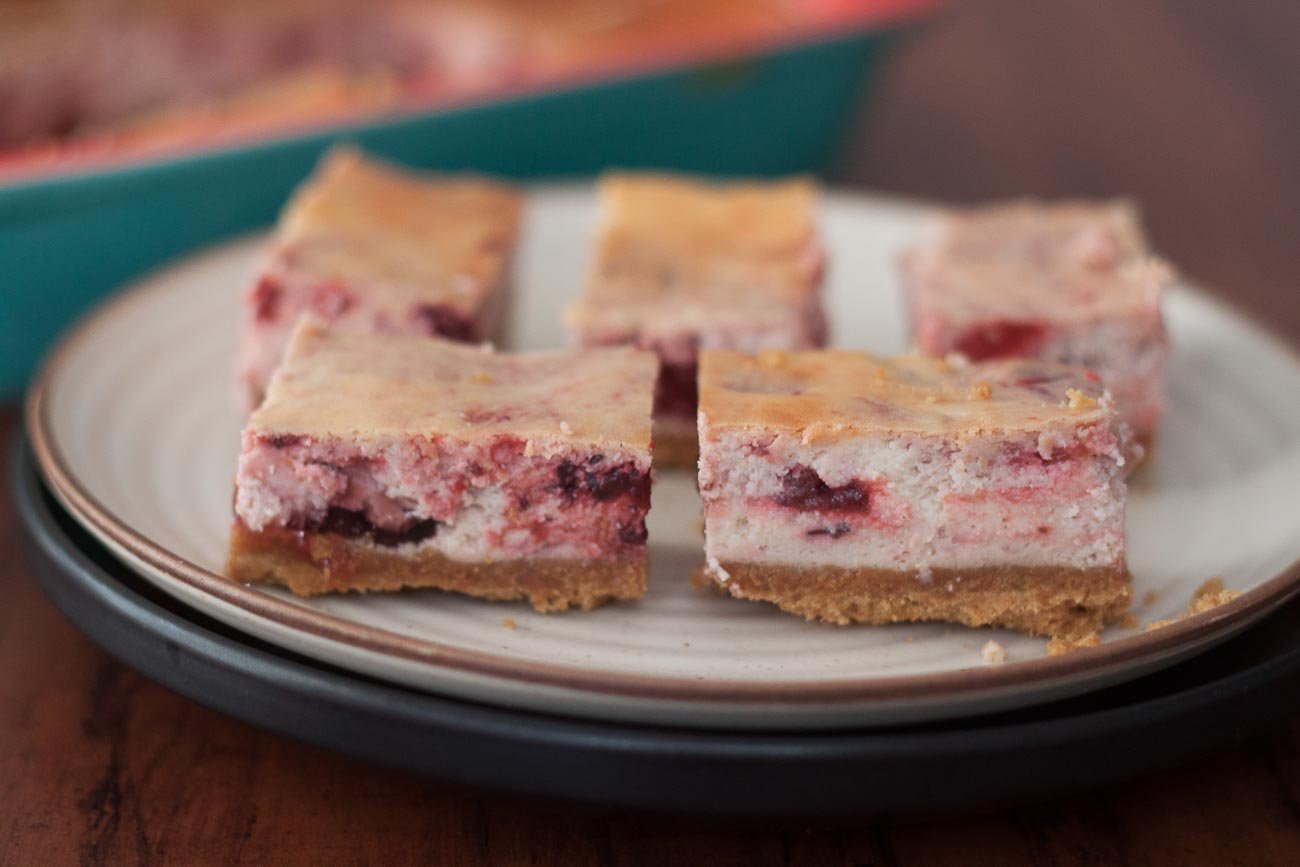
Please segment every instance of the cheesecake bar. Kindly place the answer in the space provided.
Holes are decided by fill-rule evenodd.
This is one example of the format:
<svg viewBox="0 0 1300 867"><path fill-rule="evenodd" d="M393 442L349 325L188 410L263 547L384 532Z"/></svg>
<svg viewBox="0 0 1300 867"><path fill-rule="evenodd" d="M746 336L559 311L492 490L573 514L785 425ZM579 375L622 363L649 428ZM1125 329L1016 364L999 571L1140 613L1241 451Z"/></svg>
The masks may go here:
<svg viewBox="0 0 1300 867"><path fill-rule="evenodd" d="M296 321L305 312L349 330L479 341L494 338L505 305L510 261L520 222L521 197L515 190L485 179L417 174L366 159L353 149L336 149L325 156L314 175L295 194L283 212L263 262L244 294L242 343L237 364L238 388L248 409L257 406Z"/></svg>
<svg viewBox="0 0 1300 867"><path fill-rule="evenodd" d="M825 344L826 324L819 296L825 257L814 226L815 186L805 178L770 182L710 183L678 176L643 174L610 174L599 182L601 221L594 259L581 297L567 313L572 339L580 346L633 345L657 352L662 362L655 403L656 458L665 466L693 466L697 452L695 425L697 353L702 349L811 349Z"/></svg>
<svg viewBox="0 0 1300 867"><path fill-rule="evenodd" d="M838 624L933 620L1008 627L1034 634L1061 636L1087 634L1119 616L1129 606L1130 582L1125 563L1126 430L1094 374L1053 363L1018 359L965 365L919 356L885 359L858 352L828 350L802 353L702 353L700 380L700 489L705 507L706 574L734 597L771 602L789 612Z"/></svg>
<svg viewBox="0 0 1300 867"><path fill-rule="evenodd" d="M651 412L657 361L652 354L625 347L567 353L506 354L450 341L343 331L308 319L299 324L263 402L246 423L238 466L228 576L239 581L283 584L297 594L431 587L497 600L526 599L538 610L589 609L604 601L642 596L646 577L646 514L650 504Z"/></svg>
<svg viewBox="0 0 1300 867"><path fill-rule="evenodd" d="M1081 366L1096 371L1113 395L1121 415L1141 442L1151 443L1162 411L1164 376L1168 346L1161 315L1161 298L1172 279L1172 270L1151 255L1135 208L1127 202L1046 204L1026 201L962 211L951 210L935 220L925 238L906 252L901 262L917 349L939 357L955 351L973 360L1013 357L1034 358Z"/></svg>

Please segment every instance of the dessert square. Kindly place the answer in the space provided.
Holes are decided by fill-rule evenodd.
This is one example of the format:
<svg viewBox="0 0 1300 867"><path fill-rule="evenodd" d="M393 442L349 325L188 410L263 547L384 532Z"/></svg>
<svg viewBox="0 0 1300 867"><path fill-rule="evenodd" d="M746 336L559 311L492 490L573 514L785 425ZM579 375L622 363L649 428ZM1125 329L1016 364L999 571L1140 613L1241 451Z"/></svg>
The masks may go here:
<svg viewBox="0 0 1300 867"><path fill-rule="evenodd" d="M947 213L936 219L927 236L902 256L902 271L911 310L915 344L920 351L939 356L958 351L972 360L1013 357L1035 358L1085 367L1097 372L1113 394L1121 415L1141 442L1150 444L1161 416L1168 345L1160 311L1161 297L1173 279L1171 269L1151 256L1135 207L1126 202L1070 202L1051 204L1026 201Z"/></svg>
<svg viewBox="0 0 1300 867"><path fill-rule="evenodd" d="M281 357L295 322L306 312L345 329L403 335L438 336L466 342L494 338L507 300L509 264L518 232L522 199L516 190L482 178L419 174L366 159L354 149L335 149L324 157L313 176L296 192L282 213L261 268L244 293L242 342L237 367L238 386L248 410L256 407Z"/></svg>
<svg viewBox="0 0 1300 867"><path fill-rule="evenodd" d="M700 380L700 487L705 513L707 575L734 597L768 601L789 612L834 623L939 620L976 626L997 625L1050 636L1085 635L1121 615L1129 603L1130 583L1125 562L1126 430L1094 374L1051 363L1018 359L963 365L918 356L886 360L857 352L827 350L801 353L702 353Z"/></svg>
<svg viewBox="0 0 1300 867"><path fill-rule="evenodd" d="M575 342L582 346L633 345L656 352L662 363L655 401L656 459L666 466L693 466L697 453L695 422L697 353L702 349L760 350L817 348L826 342L826 324L819 297L825 257L813 222L817 190L807 179L760 182L711 183L679 176L648 174L610 174L599 181L601 221L594 259L581 298L568 312L568 325Z"/></svg>
<svg viewBox="0 0 1300 867"><path fill-rule="evenodd" d="M589 609L606 600L636 598L644 593L646 570L646 514L650 504L651 412L657 361L653 355L625 347L578 352L511 354L442 340L342 331L312 320L300 323L262 403L247 422L238 467L228 574L238 581L278 583L299 594L432 587L489 599L527 599L537 610Z"/></svg>

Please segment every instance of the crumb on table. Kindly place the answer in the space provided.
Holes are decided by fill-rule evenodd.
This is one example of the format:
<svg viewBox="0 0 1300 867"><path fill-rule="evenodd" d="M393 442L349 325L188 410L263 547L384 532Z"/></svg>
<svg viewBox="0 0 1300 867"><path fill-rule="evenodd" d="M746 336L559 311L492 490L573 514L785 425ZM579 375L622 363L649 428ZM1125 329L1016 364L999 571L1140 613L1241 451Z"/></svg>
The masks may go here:
<svg viewBox="0 0 1300 867"><path fill-rule="evenodd" d="M981 647L981 655L985 664L992 665L996 665L1004 663L1007 658L1007 653L1004 647L998 642L994 640L989 640Z"/></svg>
<svg viewBox="0 0 1300 867"><path fill-rule="evenodd" d="M516 629L516 622L513 617L505 617L501 622L502 627L511 630Z"/></svg>

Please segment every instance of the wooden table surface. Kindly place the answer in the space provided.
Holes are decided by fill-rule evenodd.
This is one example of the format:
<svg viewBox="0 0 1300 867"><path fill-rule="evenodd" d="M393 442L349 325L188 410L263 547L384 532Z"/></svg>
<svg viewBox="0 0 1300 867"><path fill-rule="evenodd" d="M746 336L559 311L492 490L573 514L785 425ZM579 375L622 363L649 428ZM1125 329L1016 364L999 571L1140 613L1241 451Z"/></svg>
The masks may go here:
<svg viewBox="0 0 1300 867"><path fill-rule="evenodd" d="M72 628L44 599L21 563L11 502L0 495L0 864L197 863L320 864L810 864L1300 864L1300 719L1284 720L1246 745L1134 783L1055 802L984 816L913 821L866 819L837 830L734 826L566 810L436 785L368 767L246 726L181 699L113 661ZM1237 301L1295 342L1300 342L1300 32L1300 4L1291 0L1230 4L1214 0L1108 3L969 0L908 42L892 59L870 121L857 130L838 171L840 180L873 188L962 200L1018 194L1132 194L1144 203L1155 242L1190 275ZM0 410L0 439L9 442L17 415Z"/></svg>

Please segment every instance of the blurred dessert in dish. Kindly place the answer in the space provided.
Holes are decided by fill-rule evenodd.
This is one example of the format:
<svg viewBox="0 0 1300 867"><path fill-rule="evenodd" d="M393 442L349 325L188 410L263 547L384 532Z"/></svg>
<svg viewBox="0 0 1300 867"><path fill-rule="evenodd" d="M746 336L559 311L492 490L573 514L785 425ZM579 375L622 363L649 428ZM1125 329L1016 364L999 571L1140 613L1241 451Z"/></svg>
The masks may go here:
<svg viewBox="0 0 1300 867"><path fill-rule="evenodd" d="M245 0L0 0L0 162L25 164L109 156L136 155L293 130L394 111L414 110L540 86L629 73L661 63L726 53L835 26L836 22L917 4L912 0L860 0L832 3L803 0L375 0L290 0L271 4Z"/></svg>

